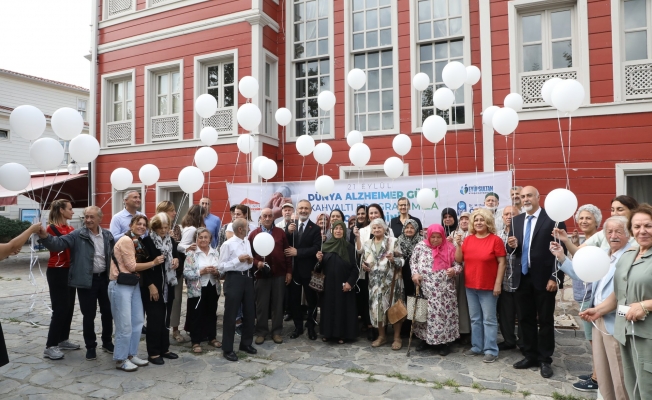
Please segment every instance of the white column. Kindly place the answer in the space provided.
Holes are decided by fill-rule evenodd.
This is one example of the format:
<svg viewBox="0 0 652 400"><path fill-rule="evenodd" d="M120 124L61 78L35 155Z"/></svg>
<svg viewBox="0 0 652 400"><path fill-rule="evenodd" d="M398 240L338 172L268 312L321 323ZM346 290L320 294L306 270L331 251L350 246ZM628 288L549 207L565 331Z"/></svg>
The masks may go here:
<svg viewBox="0 0 652 400"><path fill-rule="evenodd" d="M490 19L490 0L479 0L480 30L481 58L481 63L480 67L481 71L482 95L482 107L483 111L488 107L493 105L492 76L491 28ZM494 171L494 130L483 124L483 172L489 172Z"/></svg>

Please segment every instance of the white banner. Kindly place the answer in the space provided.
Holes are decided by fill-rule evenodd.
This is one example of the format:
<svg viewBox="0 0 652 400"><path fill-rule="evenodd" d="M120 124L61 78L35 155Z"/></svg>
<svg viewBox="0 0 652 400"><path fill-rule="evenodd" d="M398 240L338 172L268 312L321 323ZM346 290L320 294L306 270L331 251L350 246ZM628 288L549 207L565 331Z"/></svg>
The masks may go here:
<svg viewBox="0 0 652 400"><path fill-rule="evenodd" d="M397 202L400 197L407 197L411 205L410 213L421 220L425 228L432 223L441 223L441 210L447 207L455 209L458 214L483 206L485 193L494 192L499 195L500 207L510 204L511 172L489 172L428 176L423 177L423 181L426 187L430 187L435 191L436 200L431 209L422 210L416 200L417 191L422 188L422 176L401 177L393 180L387 177L380 177L345 180L335 180L335 188L330 196L322 197L315 190L314 181L234 184L227 184L230 205L243 204L251 208L253 221L257 222L261 208L273 208L275 219L281 217L281 207L283 203L290 202L296 206L299 200L306 199L311 202L313 212L311 218L314 222L320 213L328 214L335 209L341 210L347 219L355 213L358 205L377 203L383 208L387 221L398 215Z"/></svg>

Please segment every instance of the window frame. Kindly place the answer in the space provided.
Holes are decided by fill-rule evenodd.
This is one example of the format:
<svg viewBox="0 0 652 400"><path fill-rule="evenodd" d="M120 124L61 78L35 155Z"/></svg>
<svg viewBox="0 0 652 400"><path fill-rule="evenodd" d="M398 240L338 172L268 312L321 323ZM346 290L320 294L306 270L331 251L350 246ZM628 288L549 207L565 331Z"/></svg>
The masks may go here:
<svg viewBox="0 0 652 400"><path fill-rule="evenodd" d="M144 87L144 143L150 143L171 142L183 140L184 106L184 66L183 59L158 64L145 66L144 71L145 80ZM158 95L157 90L158 86L157 77L166 73L170 74L178 70L180 77L180 85L179 89L181 108L179 113L173 113L162 115L158 115L157 111L158 101ZM166 117L170 118L174 117L178 117L179 130L177 138L165 140L154 140L151 131L153 125L152 120L158 117ZM168 104L168 109L172 111L172 103L171 98ZM169 94L172 95L171 88L171 82L169 82L170 91Z"/></svg>
<svg viewBox="0 0 652 400"><path fill-rule="evenodd" d="M77 98L76 103L77 101L77 111L80 112L80 116L81 114L84 121L85 122L87 122L88 103L88 99L82 98ZM83 111L80 107L80 102L83 102L84 106Z"/></svg>
<svg viewBox="0 0 652 400"><path fill-rule="evenodd" d="M117 147L126 146L131 146L135 145L135 124L136 114L135 100L136 74L136 68L102 75L101 80L100 112L101 116L101 148ZM110 146L108 144L108 124L115 122L110 120L113 112L113 104L112 100L113 92L113 83L121 81L131 80L132 84L132 98L134 103L134 107L131 120L122 120L125 121L131 121L131 141Z"/></svg>
<svg viewBox="0 0 652 400"><path fill-rule="evenodd" d="M63 167L67 166L70 162L69 149L69 141L63 140L59 138L58 141L61 145L64 151L64 157L60 165Z"/></svg>
<svg viewBox="0 0 652 400"><path fill-rule="evenodd" d="M0 141L5 141L9 142L11 139L10 129L0 129L0 132L4 132L6 135L6 137L2 137L2 135L0 135Z"/></svg>
<svg viewBox="0 0 652 400"><path fill-rule="evenodd" d="M624 20L625 16L623 0L612 0L611 4L612 42L612 48L614 83L614 102L625 102L630 103L634 101L650 101L652 98L652 93L627 95L627 67L635 65L646 64L652 63L652 1L646 0L646 20L647 58L643 59L626 61L626 45L625 41L626 33Z"/></svg>
<svg viewBox="0 0 652 400"><path fill-rule="evenodd" d="M353 166L339 166L339 179L345 180L348 179L355 180L359 179L350 177L351 173L370 172L379 173L383 173L385 178L387 177L384 171L384 165L366 165L360 168ZM409 163L405 161L403 168L403 173L399 176L404 177L410 176L409 171Z"/></svg>
<svg viewBox="0 0 652 400"><path fill-rule="evenodd" d="M278 125L275 119L275 113L278 109L278 57L266 50L263 50L264 54L264 60L262 93L263 107L261 111L263 116L262 127L263 125L263 133L273 138L278 138ZM267 115L266 109L268 101L270 102L271 114ZM269 83L266 70L266 65L270 65L270 70ZM269 94L266 94L266 89L269 85ZM271 128L269 132L267 128Z"/></svg>

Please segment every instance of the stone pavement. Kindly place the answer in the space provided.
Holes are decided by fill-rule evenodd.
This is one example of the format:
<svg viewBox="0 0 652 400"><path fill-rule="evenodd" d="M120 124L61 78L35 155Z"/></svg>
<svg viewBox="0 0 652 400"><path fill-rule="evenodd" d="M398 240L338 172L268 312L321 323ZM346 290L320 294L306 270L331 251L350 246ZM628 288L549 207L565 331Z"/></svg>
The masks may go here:
<svg viewBox="0 0 652 400"><path fill-rule="evenodd" d="M29 253L0 262L0 315L11 362L0 369L0 399L77 399L81 398L176 399L266 399L289 397L303 399L345 398L422 399L499 399L506 398L549 399L554 392L582 397L570 387L578 375L591 370L590 351L582 332L561 332L556 337L557 346L553 364L555 375L547 380L542 378L537 370L516 371L510 365L521 358L517 351L503 351L495 364L484 364L479 357L464 357L461 352L467 348L456 346L448 357L441 357L433 353L413 353L406 358L407 338L402 351L392 351L389 345L373 349L367 340L361 337L358 341L341 345L308 340L306 336L290 341L291 323L286 323L284 331L285 343L278 345L269 339L258 348L256 357L243 357L236 364L223 360L220 350L206 351L200 355L191 354L189 342L178 345L174 343L171 350L181 355L178 360L167 360L164 366L146 366L131 374L116 370L110 354L98 351L98 360L86 362L81 328L81 314L76 306L70 340L83 345L81 350L67 351L64 360L53 361L42 357L50 316L47 306L49 299L45 277L35 267L36 287L28 281ZM218 313L218 340L221 334L223 301L221 297ZM40 253L39 258L44 272L48 253ZM144 336L141 340L140 355L144 358L146 354ZM95 327L99 330L99 311Z"/></svg>

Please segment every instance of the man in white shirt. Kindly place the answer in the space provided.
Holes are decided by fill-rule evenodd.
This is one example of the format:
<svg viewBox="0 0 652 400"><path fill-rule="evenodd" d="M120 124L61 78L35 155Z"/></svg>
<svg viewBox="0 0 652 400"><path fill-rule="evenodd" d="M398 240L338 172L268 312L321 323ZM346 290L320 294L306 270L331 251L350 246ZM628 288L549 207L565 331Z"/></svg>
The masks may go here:
<svg viewBox="0 0 652 400"><path fill-rule="evenodd" d="M282 214L283 218L275 224L275 226L284 230L287 235L289 225L293 223L292 216L294 213L294 207L292 203L284 203L282 206Z"/></svg>
<svg viewBox="0 0 652 400"><path fill-rule="evenodd" d="M228 276L224 284L225 305L223 323L223 333L222 346L224 358L230 361L237 361L238 357L233 349L236 315L241 304L243 305L242 334L239 349L250 354L256 354L257 350L252 346L254 329L255 307L255 300L253 274L252 267L253 259L250 242L247 240L248 224L244 218L238 218L231 224L235 235L222 244L220 251L218 270Z"/></svg>
<svg viewBox="0 0 652 400"><path fill-rule="evenodd" d="M488 192L485 196L484 204L485 208L491 212L494 218L494 222L495 226L497 232L501 231L504 227L502 219L502 209L498 209L499 203L499 197L497 193L493 192Z"/></svg>

